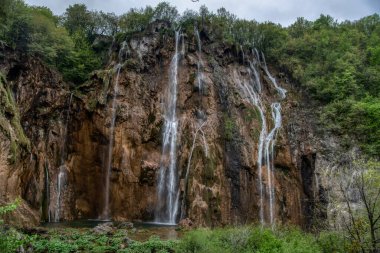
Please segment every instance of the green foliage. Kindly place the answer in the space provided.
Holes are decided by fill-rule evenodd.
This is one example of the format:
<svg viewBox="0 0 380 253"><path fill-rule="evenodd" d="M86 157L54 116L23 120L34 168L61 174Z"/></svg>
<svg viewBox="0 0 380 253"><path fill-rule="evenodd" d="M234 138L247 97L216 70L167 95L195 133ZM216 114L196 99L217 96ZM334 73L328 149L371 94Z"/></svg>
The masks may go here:
<svg viewBox="0 0 380 253"><path fill-rule="evenodd" d="M5 78L0 71L0 129L9 140L10 144L11 156L9 162L11 163L15 163L19 154L20 147L28 150L30 147L30 142L28 138L27 138L21 125L21 123L18 109L13 97L10 86L6 84Z"/></svg>
<svg viewBox="0 0 380 253"><path fill-rule="evenodd" d="M178 19L179 15L178 11L177 11L176 7L170 5L170 3L166 2L162 2L158 4L154 10L153 19L156 20L161 20L173 23Z"/></svg>
<svg viewBox="0 0 380 253"><path fill-rule="evenodd" d="M200 253L205 252L211 253L214 252L238 252L247 253L251 252L270 253L270 252L277 253L283 252L290 253L296 252L303 253L313 253L324 252L322 249L321 244L325 245L325 249L329 249L326 245L324 237L318 241L314 236L306 234L297 229L285 228L274 230L257 227L242 227L240 228L236 228L209 230L197 230L187 233L180 242L177 248L178 252L196 252ZM336 247L340 247L338 244Z"/></svg>
<svg viewBox="0 0 380 253"><path fill-rule="evenodd" d="M21 199L17 198L15 198L17 199L13 202L4 206L0 206L0 218L7 214L8 213L12 212L17 209L17 208L20 204L21 203ZM3 220L0 219L0 224L3 223Z"/></svg>
<svg viewBox="0 0 380 253"><path fill-rule="evenodd" d="M5 230L0 230L0 252L5 253L11 253L18 252L22 246L24 250L33 240L34 240L35 236L30 236L23 234L12 228L11 229Z"/></svg>
<svg viewBox="0 0 380 253"><path fill-rule="evenodd" d="M150 23L152 19L154 14L154 10L152 7L148 6L144 9L132 9L127 13L122 15L119 22L120 30L125 33L131 33L140 32L147 28Z"/></svg>
<svg viewBox="0 0 380 253"><path fill-rule="evenodd" d="M354 22L337 23L332 17L322 15L314 22L299 19L287 29L282 29L288 31L288 37L273 49L278 52L273 58L284 68L308 91L310 96L321 103L321 120L329 129L347 139L351 146L353 137L367 154L377 156L380 152L380 145L379 118L378 109L380 105L380 70L379 66L380 18L378 13Z"/></svg>
<svg viewBox="0 0 380 253"><path fill-rule="evenodd" d="M78 32L86 34L90 34L91 31L92 19L90 11L87 10L87 6L84 4L73 4L75 5L70 5L66 10L62 18L63 24L64 26L71 35Z"/></svg>
<svg viewBox="0 0 380 253"><path fill-rule="evenodd" d="M226 140L232 140L234 137L237 127L235 121L227 115L224 115L224 136Z"/></svg>
<svg viewBox="0 0 380 253"><path fill-rule="evenodd" d="M153 252L168 253L180 252L185 253L231 253L235 252L248 253L334 253L354 252L351 246L342 234L327 231L322 232L318 235L307 234L295 228L282 228L272 229L260 227L238 227L234 228L221 228L212 230L208 229L199 229L188 232L179 240L162 240L156 236L152 236L146 241L134 241L126 238L127 230L119 230L112 235L93 234L90 230L66 229L51 230L45 235L25 235L13 229L3 232L0 238L0 248L1 252L14 252L21 246L25 249L31 247L36 253L49 252L107 252L130 253L149 253Z"/></svg>
<svg viewBox="0 0 380 253"><path fill-rule="evenodd" d="M4 237L0 237L0 251L9 248L9 252L14 252L18 247L23 246L24 248L28 245L32 245L33 252L42 253L47 252L58 253L81 252L112 252L129 253L172 252L175 247L178 243L175 241L165 241L161 240L157 237L152 237L148 240L144 242L134 241L127 238L125 230L120 230L116 233L112 235L95 234L88 230L87 231L71 229L61 229L57 230L50 230L48 234L44 235L27 236L13 230L12 233L6 233ZM15 237L24 238L12 246L11 244L15 241Z"/></svg>
<svg viewBox="0 0 380 253"><path fill-rule="evenodd" d="M101 60L95 53L92 49L82 33L83 32L78 31L73 34L71 38L74 44L71 52L67 55L61 55L61 61L57 62L57 66L65 78L66 80L74 82L75 84L79 84L85 82L88 78L90 73L96 69L100 68L101 64Z"/></svg>
<svg viewBox="0 0 380 253"><path fill-rule="evenodd" d="M147 241L143 242L134 241L130 244L128 248L127 248L118 252L125 253L148 253L153 252L166 253L173 252L173 250L177 244L177 242L175 241L164 241L159 239L159 237L153 236Z"/></svg>
<svg viewBox="0 0 380 253"><path fill-rule="evenodd" d="M43 60L48 64L57 68L63 75L66 81L70 81L78 84L88 79L89 73L100 67L101 59L90 46L92 41L97 33L104 34L110 30L115 31L115 28L111 24L115 23L114 16L102 13L90 13L84 5L74 5L69 7L62 19L63 25L58 22L59 18L52 13L47 7L30 7L26 5L20 0L8 0L8 6L2 8L0 12L8 10L10 14L3 17L4 22L0 29L0 41L3 41L22 53L38 57Z"/></svg>
<svg viewBox="0 0 380 253"><path fill-rule="evenodd" d="M317 240L322 252L325 253L339 253L352 252L350 249L350 245L348 241L344 236L342 233L327 231L323 231L318 235Z"/></svg>

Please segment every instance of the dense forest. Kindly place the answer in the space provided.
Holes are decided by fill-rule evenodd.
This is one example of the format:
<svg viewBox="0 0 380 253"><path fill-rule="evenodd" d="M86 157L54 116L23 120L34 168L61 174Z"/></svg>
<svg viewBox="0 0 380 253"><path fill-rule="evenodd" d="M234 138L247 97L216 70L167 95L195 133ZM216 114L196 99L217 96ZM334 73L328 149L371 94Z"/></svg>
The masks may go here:
<svg viewBox="0 0 380 253"><path fill-rule="evenodd" d="M197 230L187 233L181 241L161 241L156 236L145 242L127 241L121 231L101 235L80 231L69 231L62 234L54 232L31 235L30 231L19 232L2 226L4 215L14 211L20 204L20 198L8 205L0 205L0 237L0 251L9 252L26 252L19 249L28 246L38 252L252 252L379 252L380 238L380 173L379 169L380 149L380 17L378 13L355 21L339 22L329 15L322 15L312 22L301 17L286 28L276 23L241 19L223 7L212 13L204 4L198 11L188 10L181 14L176 8L167 2L163 2L154 7L134 8L121 15L91 10L91 6L80 4L70 5L62 15L56 15L48 7L30 6L20 0L3 0L0 6L0 47L24 57L41 59L45 64L59 73L72 92L85 87L95 72L107 68L112 60L111 51L128 39L148 33L150 27L159 22L166 24L159 32L162 37L173 37L177 30L194 39L198 31L216 48L220 46L232 48L234 54L244 59L244 52L264 52L267 63L275 65L297 91L299 96L304 96L314 108L320 130L338 137L344 149L357 151L354 161L345 162L342 166L356 173L339 175L342 181L340 188L343 200L347 203L349 221L344 221L343 234L338 228L330 229L324 220L308 228L307 233L292 227L267 228L245 227L210 230ZM0 70L0 116L10 111L16 111L10 89L5 87L7 75ZM25 137L18 118L14 117L13 125L23 138L19 138L20 145L29 146L29 140ZM351 208L350 204L353 199L363 203L363 209ZM4 124L0 120L0 131L4 131ZM359 193L351 198L353 191ZM227 136L226 140L234 138Z"/></svg>

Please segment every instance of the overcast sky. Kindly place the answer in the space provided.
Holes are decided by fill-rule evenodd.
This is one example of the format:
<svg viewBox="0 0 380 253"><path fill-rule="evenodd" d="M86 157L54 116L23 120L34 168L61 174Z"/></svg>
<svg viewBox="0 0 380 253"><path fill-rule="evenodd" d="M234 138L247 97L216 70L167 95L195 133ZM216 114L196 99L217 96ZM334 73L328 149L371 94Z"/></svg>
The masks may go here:
<svg viewBox="0 0 380 253"><path fill-rule="evenodd" d="M176 6L181 13L187 9L191 9L198 10L201 5L206 5L210 10L215 11L220 7L224 7L231 12L235 14L240 18L250 19L254 19L258 21L271 21L286 26L294 22L297 17L304 17L310 20L315 20L321 14L329 14L340 21L347 20L356 20L362 17L376 13L380 13L380 0L200 0L194 3L190 0L173 0L168 2ZM117 14L121 14L126 12L133 7L144 7L147 5L156 6L161 0L66 0L24 0L30 5L47 6L56 14L62 14L69 5L76 3L85 3L90 10L101 10L105 12L113 12Z"/></svg>

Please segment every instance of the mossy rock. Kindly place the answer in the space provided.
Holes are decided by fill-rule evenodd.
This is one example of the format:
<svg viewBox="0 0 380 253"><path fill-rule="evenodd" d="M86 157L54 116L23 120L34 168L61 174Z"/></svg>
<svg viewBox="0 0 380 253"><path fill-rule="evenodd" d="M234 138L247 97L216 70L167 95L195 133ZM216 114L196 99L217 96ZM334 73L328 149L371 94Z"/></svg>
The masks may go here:
<svg viewBox="0 0 380 253"><path fill-rule="evenodd" d="M13 98L13 96L9 86L6 86L6 80L3 74L0 72L0 96L1 100L0 105L0 130L11 142L10 146L11 156L8 161L12 164L16 162L22 148L23 149L30 150L30 141L25 134L23 129L21 125L19 113L16 103Z"/></svg>

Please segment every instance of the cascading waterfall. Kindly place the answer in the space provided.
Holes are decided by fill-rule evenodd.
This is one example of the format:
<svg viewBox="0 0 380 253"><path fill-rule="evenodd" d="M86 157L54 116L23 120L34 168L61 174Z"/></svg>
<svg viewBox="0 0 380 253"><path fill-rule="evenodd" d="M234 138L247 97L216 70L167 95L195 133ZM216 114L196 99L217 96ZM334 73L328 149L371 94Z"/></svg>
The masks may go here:
<svg viewBox="0 0 380 253"><path fill-rule="evenodd" d="M260 81L260 77L258 72L253 62L250 62L250 68L253 72L255 79L256 89L258 93L261 93L262 91L262 86Z"/></svg>
<svg viewBox="0 0 380 253"><path fill-rule="evenodd" d="M275 223L274 217L275 207L275 191L273 182L275 178L274 175L274 167L273 163L274 157L274 147L277 133L282 124L281 109L281 105L279 102L271 103L272 117L274 122L274 126L272 130L271 130L266 138L265 143L265 150L267 171L268 185L269 204L270 214L270 224L274 225ZM275 88L279 94L281 99L285 99L287 91L279 86L276 81L276 80L270 73L267 66L264 54L262 52L262 56L264 64L263 68L265 72L271 81Z"/></svg>
<svg viewBox="0 0 380 253"><path fill-rule="evenodd" d="M199 32L197 28L195 26L195 33L197 41L198 49L198 53L197 51L198 56L197 69L197 81L199 90L199 94L201 98L202 97L204 93L204 79L202 69L203 71L204 65L202 58L202 46ZM202 110L202 103L200 103L200 105L199 112L200 110L202 116L199 121L200 126L197 131L199 130L201 134L203 142L203 146L205 151L206 157L208 157L208 147L204 131L203 132L202 127L206 121L205 122L204 114Z"/></svg>
<svg viewBox="0 0 380 253"><path fill-rule="evenodd" d="M268 182L269 207L270 213L270 224L274 224L274 212L275 204L274 206L275 197L273 184L274 176L274 170L273 159L275 139L278 130L281 126L282 122L281 111L281 107L280 103L273 103L271 106L272 113L272 117L274 121L274 126L266 138L265 143L265 150L266 162Z"/></svg>
<svg viewBox="0 0 380 253"><path fill-rule="evenodd" d="M125 54L129 51L128 45L125 40L121 45L118 55L118 59L119 63L115 67L116 73L116 77L113 94L111 108L110 107L111 116L111 120L109 136L109 142L107 155L105 177L105 183L104 202L103 211L100 219L105 220L110 220L110 210L109 206L110 194L110 179L111 175L112 157L114 142L114 134L116 119L117 101L117 97L119 90L119 79L122 66L122 62Z"/></svg>
<svg viewBox="0 0 380 253"><path fill-rule="evenodd" d="M60 165L58 174L57 179L57 194L54 213L54 222L59 222L61 218L61 205L62 199L61 199L64 188L65 187L67 174L65 166L65 161L67 157L66 147L67 143L68 125L70 117L72 99L73 97L73 93L71 93L69 99L68 105L68 109L66 114L65 125L63 134L64 140L62 143L61 150Z"/></svg>
<svg viewBox="0 0 380 253"><path fill-rule="evenodd" d="M262 169L263 151L264 147L265 139L267 135L267 127L264 108L262 104L260 96L256 93L253 86L246 83L242 83L238 82L241 87L241 89L252 105L256 106L259 111L261 120L261 128L258 146L258 155L257 164L259 181L260 203L260 220L261 224L265 224L264 213L264 189L262 177ZM261 86L261 84L256 84L256 86ZM239 80L237 77L235 80ZM256 80L260 82L259 79Z"/></svg>
<svg viewBox="0 0 380 253"><path fill-rule="evenodd" d="M208 157L208 146L205 135L204 131L202 129L208 121L201 117L198 121L198 126L193 136L194 136L186 169L185 178L185 188L182 201L181 208L181 218L185 218L186 202L187 191L188 185L188 178L190 170L191 162L192 157L194 149L195 148L198 135L199 132L202 139L204 152L206 157ZM204 65L202 58L202 46L200 36L198 29L194 27L195 36L197 41L198 50L197 55L198 55L197 70L197 83L200 97L203 96L203 76L202 69ZM198 108L201 113L203 116L202 108Z"/></svg>
<svg viewBox="0 0 380 253"><path fill-rule="evenodd" d="M256 59L249 62L249 73L251 73L252 79L251 83L240 82L239 77L234 80L238 80L242 91L248 99L248 101L258 109L261 120L261 129L259 138L258 149L257 163L260 198L260 211L259 215L261 224L265 225L264 200L265 197L264 192L266 192L269 197L269 223L273 225L275 221L274 219L275 209L274 171L273 158L275 141L278 131L282 124L281 111L281 106L279 102L271 103L271 114L274 122L274 126L268 133L268 128L265 115L265 108L261 100L262 85L261 84L259 75L258 66L262 66L262 67L282 99L284 99L286 95L286 90L278 86L276 81L269 71L266 64L264 54L262 56L264 62L264 66L261 65L259 54L256 48L253 53ZM267 190L264 189L263 176L263 166L266 165L267 181Z"/></svg>
<svg viewBox="0 0 380 253"><path fill-rule="evenodd" d="M188 178L190 171L190 169L191 161L194 149L196 145L196 142L199 131L200 133L201 131L204 149L204 151L207 158L208 156L208 148L202 128L207 122L208 121L204 121L196 130L194 134L194 136L191 149L190 148L190 152L186 169L185 178L185 184L184 196L182 200L181 207L181 218L185 218L186 202L187 191L188 183Z"/></svg>
<svg viewBox="0 0 380 253"><path fill-rule="evenodd" d="M264 67L263 65L264 70L274 86L275 86L275 88L278 92L280 95L281 99L284 99L286 97L286 93L287 91L279 86L278 85L275 78L271 75L268 69L265 58L264 54L262 52L262 56L264 63Z"/></svg>
<svg viewBox="0 0 380 253"><path fill-rule="evenodd" d="M179 206L178 204L179 200L179 189L178 174L176 166L176 148L178 125L178 121L176 113L178 82L178 65L180 56L184 54L184 43L182 40L182 48L180 54L178 48L180 39L184 37L176 30L175 37L175 53L171 61L169 72L169 85L166 96L167 95L164 107L164 115L165 123L164 127L161 163L158 181L158 204L159 206L155 214L155 222L170 224L176 224L176 222Z"/></svg>

